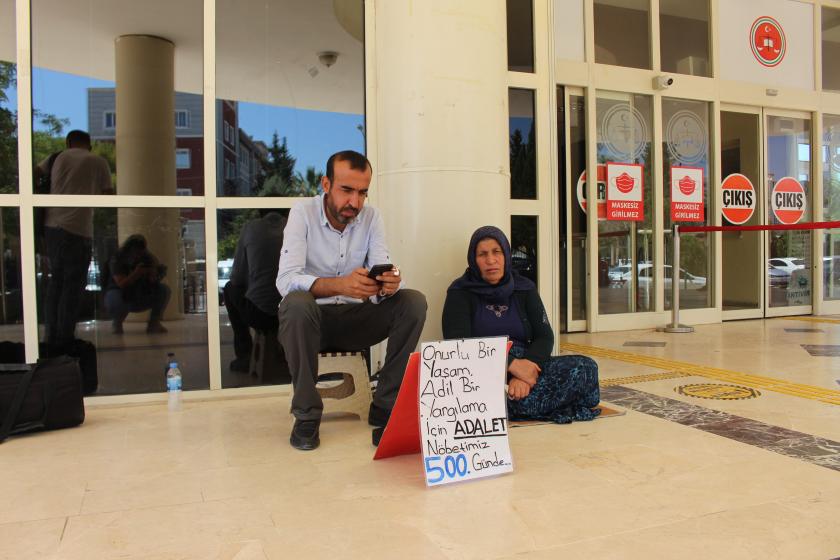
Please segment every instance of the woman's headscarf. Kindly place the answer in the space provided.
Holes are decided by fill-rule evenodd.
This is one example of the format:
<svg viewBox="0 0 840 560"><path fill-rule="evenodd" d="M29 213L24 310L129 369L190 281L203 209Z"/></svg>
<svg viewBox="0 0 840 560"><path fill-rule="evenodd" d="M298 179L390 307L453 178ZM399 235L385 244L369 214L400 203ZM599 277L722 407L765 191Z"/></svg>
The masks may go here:
<svg viewBox="0 0 840 560"><path fill-rule="evenodd" d="M473 234L470 241L467 255L468 267L462 276L452 282L447 290L464 290L469 291L491 302L504 302L509 300L514 291L528 291L536 287L533 282L512 269L510 244L506 236L499 228L492 226L484 226L477 229ZM498 284L490 284L483 279L476 261L476 250L478 243L487 238L497 240L504 254L504 275Z"/></svg>

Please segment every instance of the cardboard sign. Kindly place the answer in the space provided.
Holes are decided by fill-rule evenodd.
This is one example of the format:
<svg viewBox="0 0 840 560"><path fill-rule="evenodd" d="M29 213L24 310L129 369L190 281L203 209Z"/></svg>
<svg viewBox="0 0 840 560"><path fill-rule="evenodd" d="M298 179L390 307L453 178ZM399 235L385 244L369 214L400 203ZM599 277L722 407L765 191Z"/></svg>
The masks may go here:
<svg viewBox="0 0 840 560"><path fill-rule="evenodd" d="M750 180L742 174L734 173L726 177L721 186L721 209L723 217L732 225L740 225L746 223L753 215L756 205L756 195L755 190Z"/></svg>
<svg viewBox="0 0 840 560"><path fill-rule="evenodd" d="M421 344L420 360L419 391L420 433L427 486L433 486L512 472L513 466L508 437L505 384L506 374L507 338L497 337L430 342Z"/></svg>
<svg viewBox="0 0 840 560"><path fill-rule="evenodd" d="M771 197L771 206L773 213L779 222L783 224L795 224L799 222L804 215L807 203L805 191L802 185L795 179L791 177L784 177L777 182L773 187Z"/></svg>
<svg viewBox="0 0 840 560"><path fill-rule="evenodd" d="M407 454L415 454L421 452L419 432L419 414L417 397L418 393L419 363L419 353L413 352L409 357L401 386L392 412L374 456L374 461Z"/></svg>
<svg viewBox="0 0 840 560"><path fill-rule="evenodd" d="M644 217L643 198L644 189L643 176L643 166L639 164L628 164L607 162L607 219L617 221L643 221Z"/></svg>
<svg viewBox="0 0 840 560"><path fill-rule="evenodd" d="M606 219L606 166L603 164L598 164L597 169L597 183L596 187L597 195L597 210L598 220L602 221ZM581 174L577 182L576 189L577 199L581 210L585 213L587 212L586 189L586 171L584 170Z"/></svg>
<svg viewBox="0 0 840 560"><path fill-rule="evenodd" d="M671 220L676 222L680 221L693 222L704 222L704 194L703 169L694 167L671 166Z"/></svg>

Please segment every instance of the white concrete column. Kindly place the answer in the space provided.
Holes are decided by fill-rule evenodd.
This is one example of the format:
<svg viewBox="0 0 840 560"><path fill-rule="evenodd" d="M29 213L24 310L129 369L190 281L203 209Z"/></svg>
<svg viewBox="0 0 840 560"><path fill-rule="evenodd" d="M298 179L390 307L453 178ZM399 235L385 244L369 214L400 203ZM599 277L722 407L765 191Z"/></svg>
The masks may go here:
<svg viewBox="0 0 840 560"><path fill-rule="evenodd" d="M466 269L466 253L470 234L479 226L493 224L510 233L507 205L509 197L509 168L506 69L506 9L503 0L422 0L387 0L375 3L375 69L376 145L368 147L375 155L376 205L382 210L393 259L405 273L408 286L422 291L429 301L429 312L422 340L438 339L441 335L441 312L448 284Z"/></svg>
<svg viewBox="0 0 840 560"><path fill-rule="evenodd" d="M127 35L116 38L116 142L117 192L122 195L176 195L176 187L174 101L175 97L174 76L174 44L166 39L144 35ZM131 208L118 211L118 240L120 244L131 234L139 233L146 237L149 249L167 268L167 275L164 281L172 290L172 297L163 318L170 319L178 317L182 308L182 293L179 270L180 264L180 219L178 209L148 208Z"/></svg>

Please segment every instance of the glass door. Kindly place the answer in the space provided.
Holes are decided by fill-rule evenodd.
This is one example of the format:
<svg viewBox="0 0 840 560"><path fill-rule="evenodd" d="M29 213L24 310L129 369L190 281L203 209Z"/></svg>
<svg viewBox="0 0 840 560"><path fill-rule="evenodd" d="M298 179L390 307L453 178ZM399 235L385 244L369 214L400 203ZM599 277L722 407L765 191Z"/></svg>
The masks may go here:
<svg viewBox="0 0 840 560"><path fill-rule="evenodd" d="M584 94L581 88L557 86L558 142L558 181L560 260L560 315L566 327L567 332L586 331L587 274L586 253L587 242L586 161L586 127ZM599 195L598 212L603 212L604 202ZM602 177L598 176L599 192L601 192Z"/></svg>
<svg viewBox="0 0 840 560"><path fill-rule="evenodd" d="M812 221L813 200L811 178L812 130L810 116L804 113L793 113L765 110L765 135L766 172L764 213L768 224L794 224ZM765 317L810 314L812 310L813 288L812 232L808 230L765 231L766 277Z"/></svg>
<svg viewBox="0 0 840 560"><path fill-rule="evenodd" d="M721 152L722 182L720 190L722 225L796 224L812 221L812 130L809 114L803 113L745 107L723 106L721 113ZM722 232L723 320L808 314L812 313L812 242L812 232L799 230Z"/></svg>
<svg viewBox="0 0 840 560"><path fill-rule="evenodd" d="M740 225L758 225L763 223L760 201L762 158L762 136L761 131L762 113L760 108L723 107L721 111L721 173L722 183L720 191L721 224L725 226ZM764 276L763 231L728 231L722 233L722 298L724 320L758 318L763 316L764 302L763 280Z"/></svg>

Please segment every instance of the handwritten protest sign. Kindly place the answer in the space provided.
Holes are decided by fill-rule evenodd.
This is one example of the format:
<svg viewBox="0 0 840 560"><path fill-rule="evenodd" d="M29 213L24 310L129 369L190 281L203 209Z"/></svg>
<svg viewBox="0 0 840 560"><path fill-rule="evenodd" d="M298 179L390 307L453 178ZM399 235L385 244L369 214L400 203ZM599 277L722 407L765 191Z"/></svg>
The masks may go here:
<svg viewBox="0 0 840 560"><path fill-rule="evenodd" d="M514 469L509 445L504 384L506 375L507 338L502 337L429 342L421 345L419 388L420 429L427 485L431 486L507 473Z"/></svg>

